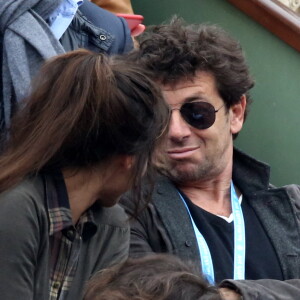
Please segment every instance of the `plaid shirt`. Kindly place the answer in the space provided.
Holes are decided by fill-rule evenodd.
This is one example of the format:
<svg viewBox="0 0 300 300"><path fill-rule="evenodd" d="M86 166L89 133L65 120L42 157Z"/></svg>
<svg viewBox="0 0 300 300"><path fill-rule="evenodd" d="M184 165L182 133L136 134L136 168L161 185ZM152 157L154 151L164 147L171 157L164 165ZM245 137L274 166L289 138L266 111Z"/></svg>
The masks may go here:
<svg viewBox="0 0 300 300"><path fill-rule="evenodd" d="M50 182L46 182L46 190L49 220L50 256L50 295L49 300L61 300L65 299L70 288L74 277L76 273L77 265L81 247L82 239L89 239L95 234L97 229L96 225L93 221L93 216L91 211L88 211L81 216L75 227L72 223L71 211L69 204L67 192L62 174L58 173L59 174L54 174L53 179L54 188L48 188L47 185Z"/></svg>

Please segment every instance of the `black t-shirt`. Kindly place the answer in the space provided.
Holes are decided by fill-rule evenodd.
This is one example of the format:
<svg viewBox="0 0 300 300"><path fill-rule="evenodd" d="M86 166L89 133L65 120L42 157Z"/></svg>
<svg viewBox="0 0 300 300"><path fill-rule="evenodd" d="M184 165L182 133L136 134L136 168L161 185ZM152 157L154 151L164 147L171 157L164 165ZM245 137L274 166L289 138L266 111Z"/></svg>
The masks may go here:
<svg viewBox="0 0 300 300"><path fill-rule="evenodd" d="M234 222L229 223L220 217L210 213L193 204L184 194L183 195L194 221L199 230L205 239L210 250L214 268L216 284L225 279L233 279L234 236ZM245 279L250 279L252 280L268 278L272 279L283 280L283 276L279 261L272 245L253 209L243 197L242 208L245 225L246 251L245 274Z"/></svg>

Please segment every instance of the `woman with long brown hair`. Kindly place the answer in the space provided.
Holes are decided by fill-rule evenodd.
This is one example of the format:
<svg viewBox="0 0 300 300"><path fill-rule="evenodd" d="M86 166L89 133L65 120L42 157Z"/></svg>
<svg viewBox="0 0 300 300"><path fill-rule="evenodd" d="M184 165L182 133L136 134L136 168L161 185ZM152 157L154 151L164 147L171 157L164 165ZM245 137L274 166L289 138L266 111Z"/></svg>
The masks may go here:
<svg viewBox="0 0 300 300"><path fill-rule="evenodd" d="M85 282L94 272L125 259L128 251L129 230L123 210L116 204L120 195L128 189L133 188L136 198L140 197L140 184L143 174L150 175L152 153L167 123L168 110L158 89L139 67L120 58L111 58L84 50L80 50L59 56L46 63L33 84L32 92L13 120L5 147L0 159L0 292L1 299L39 299L81 299L82 288Z"/></svg>

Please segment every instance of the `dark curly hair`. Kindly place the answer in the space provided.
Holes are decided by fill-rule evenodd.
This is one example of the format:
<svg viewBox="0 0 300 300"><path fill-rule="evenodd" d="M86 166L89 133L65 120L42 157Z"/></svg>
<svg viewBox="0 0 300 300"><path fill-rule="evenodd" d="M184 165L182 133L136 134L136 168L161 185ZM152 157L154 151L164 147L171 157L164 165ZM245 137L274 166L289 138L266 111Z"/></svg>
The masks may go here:
<svg viewBox="0 0 300 300"><path fill-rule="evenodd" d="M152 26L139 38L140 48L130 53L129 58L139 62L145 68L151 72L153 79L161 84L175 85L182 80L192 80L198 71L207 71L215 76L218 91L225 103L227 109L238 102L244 93L247 97L247 105L245 115L245 119L248 111L248 106L251 102L249 91L254 85L254 82L250 75L249 70L243 52L239 43L229 36L227 32L215 25L198 24L188 25L180 18L175 16L169 23L156 26Z"/></svg>

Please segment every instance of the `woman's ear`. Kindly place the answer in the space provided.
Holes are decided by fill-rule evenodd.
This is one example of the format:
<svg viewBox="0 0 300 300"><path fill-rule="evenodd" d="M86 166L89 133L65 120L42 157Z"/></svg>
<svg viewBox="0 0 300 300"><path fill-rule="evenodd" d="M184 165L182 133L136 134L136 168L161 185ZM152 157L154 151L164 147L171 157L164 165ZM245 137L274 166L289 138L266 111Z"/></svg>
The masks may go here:
<svg viewBox="0 0 300 300"><path fill-rule="evenodd" d="M230 112L231 118L230 123L231 133L234 134L238 133L242 128L244 121L244 115L246 107L247 101L246 95L242 95L240 101L232 106L231 105Z"/></svg>
<svg viewBox="0 0 300 300"><path fill-rule="evenodd" d="M123 155L123 165L127 170L131 169L134 163L134 157L131 155Z"/></svg>
<svg viewBox="0 0 300 300"><path fill-rule="evenodd" d="M109 172L111 170L113 170L113 172L122 173L129 171L132 167L134 163L134 156L121 154L122 155L117 155L108 160L107 163L103 166L105 170Z"/></svg>

